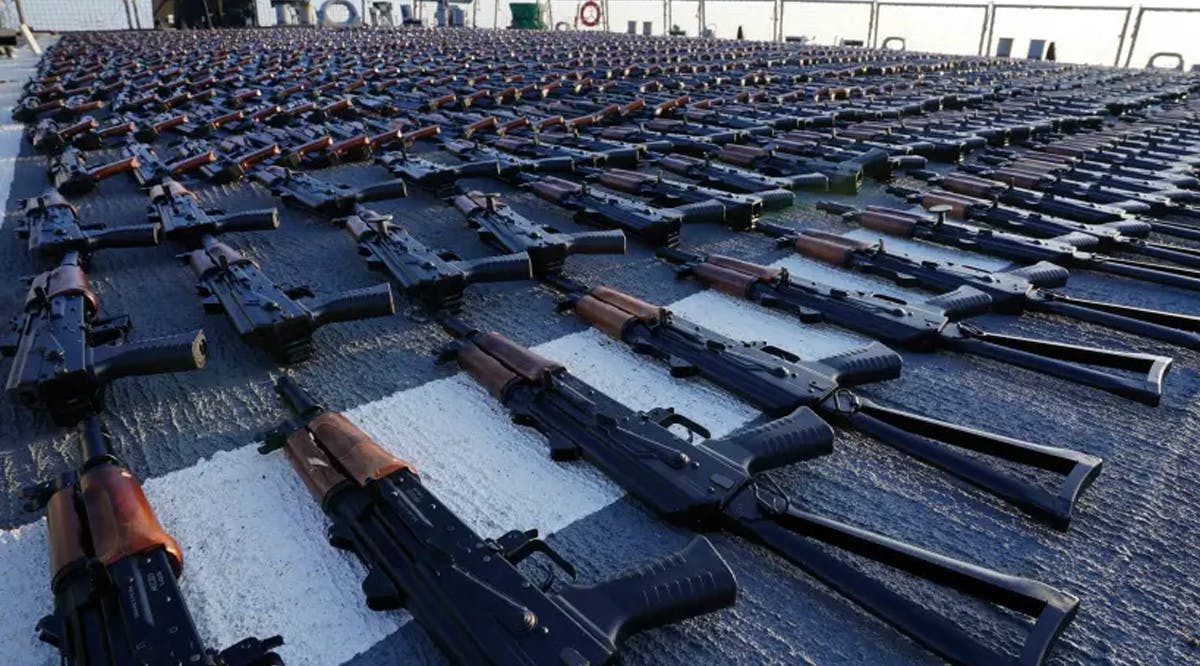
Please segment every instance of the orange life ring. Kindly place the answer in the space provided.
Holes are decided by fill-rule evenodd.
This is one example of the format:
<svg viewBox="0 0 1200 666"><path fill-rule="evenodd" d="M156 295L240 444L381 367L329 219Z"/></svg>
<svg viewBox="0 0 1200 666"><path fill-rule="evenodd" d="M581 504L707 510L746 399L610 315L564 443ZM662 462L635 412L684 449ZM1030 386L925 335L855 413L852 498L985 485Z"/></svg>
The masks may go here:
<svg viewBox="0 0 1200 666"><path fill-rule="evenodd" d="M578 14L578 22L587 27L596 27L600 22L602 10L600 4L595 0L586 0L580 7Z"/></svg>

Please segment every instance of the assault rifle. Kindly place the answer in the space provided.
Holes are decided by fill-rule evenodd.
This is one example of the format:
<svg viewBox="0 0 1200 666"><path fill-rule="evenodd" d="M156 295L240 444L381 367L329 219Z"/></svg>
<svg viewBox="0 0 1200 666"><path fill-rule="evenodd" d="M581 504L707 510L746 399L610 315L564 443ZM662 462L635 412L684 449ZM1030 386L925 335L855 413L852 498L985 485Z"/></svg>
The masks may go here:
<svg viewBox="0 0 1200 666"><path fill-rule="evenodd" d="M653 245L670 247L678 243L683 214L673 209L659 209L616 195L595 193L585 184L576 183L553 176L536 176L522 173L517 176L518 180L540 197L559 206L575 212L575 219L582 223L620 228L627 236L633 236Z"/></svg>
<svg viewBox="0 0 1200 666"><path fill-rule="evenodd" d="M887 343L922 353L941 349L988 358L1088 386L1156 406L1161 396L1163 377L1173 361L1169 357L1084 346L995 333L957 318L986 311L990 306L988 295L966 286L917 304L892 296L834 288L824 284L791 276L786 269L769 267L720 255L700 256L676 250L659 250L659 256L680 266L680 276L690 276L723 293L796 315L806 322L826 322L873 337ZM1141 373L1134 377L1124 373Z"/></svg>
<svg viewBox="0 0 1200 666"><path fill-rule="evenodd" d="M84 262L93 251L110 248L141 247L157 245L159 238L157 224L143 224L109 228L103 223L82 224L74 206L52 187L38 197L34 197L21 202L24 213L16 229L18 236L28 240L29 251L37 263L57 263L69 252L77 253Z"/></svg>
<svg viewBox="0 0 1200 666"><path fill-rule="evenodd" d="M426 158L404 152L392 152L381 156L376 161L388 169L391 174L401 178L404 182L413 184L432 193L436 196L447 196L453 192L456 182L463 178L500 177L501 172L499 162L493 158L456 164L446 164L435 162Z"/></svg>
<svg viewBox="0 0 1200 666"><path fill-rule="evenodd" d="M27 130L27 134L34 148L44 153L56 153L72 143L75 137L98 128L98 122L90 116L86 116L76 122L64 125L48 118L38 121L38 123Z"/></svg>
<svg viewBox="0 0 1200 666"><path fill-rule="evenodd" d="M90 168L81 151L73 147L69 147L51 159L47 174L54 188L63 194L69 196L83 195L93 190L99 182L118 174L137 169L140 164L135 157L127 157L105 164Z"/></svg>
<svg viewBox="0 0 1200 666"><path fill-rule="evenodd" d="M887 153L880 150L871 151L857 159L832 162L781 154L775 148L729 144L714 153L713 157L721 162L752 170L774 178L801 176L812 178L812 174L819 174L827 178L829 190L841 194L856 194L862 188L864 164L872 160L887 158Z"/></svg>
<svg viewBox="0 0 1200 666"><path fill-rule="evenodd" d="M629 345L632 350L668 364L672 377L701 377L775 417L781 416L806 406L838 425L860 430L897 449L1002 498L1028 514L1059 529L1068 529L1076 500L1101 470L1101 459L1071 450L1034 444L876 404L846 388L895 378L900 375L901 357L880 343L820 360L806 361L791 352L765 343L734 340L686 320L666 309L604 286L570 291L561 308L573 308L577 316L602 332ZM1040 486L994 467L960 449L1062 475L1063 481L1057 492L1049 492Z"/></svg>
<svg viewBox="0 0 1200 666"><path fill-rule="evenodd" d="M54 611L39 621L36 628L40 640L58 649L63 666L89 666L95 664L194 664L198 666L282 666L283 660L272 651L284 643L281 637L245 639L219 652L205 647L178 584L183 562L182 548L160 525L138 481L113 451L109 436L95 415L81 426L83 467L24 491L30 506L46 512Z"/></svg>
<svg viewBox="0 0 1200 666"><path fill-rule="evenodd" d="M58 425L72 425L102 407L104 385L109 381L123 377L202 369L206 360L204 333L200 331L132 343L126 342L132 327L128 316L98 320L99 302L80 264L80 254L68 251L58 267L33 278L22 312L12 321L7 335L0 336L0 354L15 358L5 388L27 406L45 408Z"/></svg>
<svg viewBox="0 0 1200 666"><path fill-rule="evenodd" d="M123 149L123 154L127 157L135 159L138 165L132 172L140 188L148 188L169 180L180 177L217 161L217 154L210 149L187 155L169 163L164 161L151 145L135 142L128 142Z"/></svg>
<svg viewBox="0 0 1200 666"><path fill-rule="evenodd" d="M731 193L694 184L664 179L661 174L657 176L623 169L610 169L600 170L582 167L576 170L590 181L618 192L634 195L659 208L670 208L683 214L683 222L707 222L722 223L736 230L752 229L761 216L764 206L764 199L757 194ZM779 192L791 199L791 193Z"/></svg>
<svg viewBox="0 0 1200 666"><path fill-rule="evenodd" d="M536 223L514 211L501 200L498 195L470 191L455 197L454 205L467 219L468 224L478 229L480 237L483 241L505 252L524 253L528 255L534 276L540 278L560 273L567 256L575 254L624 254L626 250L625 234L619 230L566 233Z"/></svg>
<svg viewBox="0 0 1200 666"><path fill-rule="evenodd" d="M1183 238L1200 240L1200 230L1191 225L1131 216L1129 212L1122 209L1068 197L1061 197L1009 186L993 181L966 174L952 174L941 176L913 171L910 175L939 186L957 195L974 198L971 205L976 206L975 201L982 201L992 206L999 204L1093 225L1111 224L1119 231L1128 235L1143 236L1152 231ZM899 197L914 191L896 188Z"/></svg>
<svg viewBox="0 0 1200 666"><path fill-rule="evenodd" d="M968 221L975 221L977 215L986 223L991 205L981 200L937 191L921 193L899 188L888 188L892 193L907 194L936 215L933 219L907 211L883 207L868 207L869 216L860 216L860 224L893 235L901 235L1001 257L1024 263L1048 261L1068 267L1112 274L1139 280L1200 291L1200 269L1127 259L1078 249L1071 241L1095 245L1094 237L1070 234L1047 240L946 221L947 214Z"/></svg>
<svg viewBox="0 0 1200 666"><path fill-rule="evenodd" d="M545 433L552 457L559 461L586 459L656 514L673 523L696 530L724 530L763 545L944 658L960 664L1003 663L1014 661L971 637L955 623L897 593L825 548L834 548L1037 618L1021 650L1020 664L1039 664L1078 608L1078 598L1033 580L1010 576L962 562L797 508L767 471L831 452L833 431L805 406L785 417L729 437L694 443L675 435L668 427L681 425L700 437L710 437L705 428L667 408L637 413L569 373L562 365L540 356L495 333L480 334L458 324L455 332L464 337L449 354L510 410L516 421Z"/></svg>
<svg viewBox="0 0 1200 666"><path fill-rule="evenodd" d="M576 570L533 531L513 531L493 540L479 536L424 486L415 469L389 452L340 413L327 411L292 380L283 376L275 387L297 416L267 436L262 453L283 447L292 465L332 523L329 529L331 545L354 553L368 572L362 587L369 607L375 610L408 609L452 663L460 664L606 664L618 656L617 644L627 635L726 608L735 601L737 587L732 571L706 538L697 537L684 550L589 585L567 585L555 590L531 580L515 566L534 553L542 553L574 579Z"/></svg>
<svg viewBox="0 0 1200 666"><path fill-rule="evenodd" d="M347 216L353 214L357 204L407 196L407 190L403 180L396 179L358 188L344 184L332 184L309 175L275 166L270 166L253 172L252 177L286 203L293 204L332 217Z"/></svg>
<svg viewBox="0 0 1200 666"><path fill-rule="evenodd" d="M461 307L464 290L470 284L528 279L532 277L529 256L523 252L463 261L452 252L431 250L401 227L394 224L392 215L384 215L358 205L352 215L334 220L335 224L344 227L371 269L385 273L401 292L418 300L431 311L456 310Z"/></svg>
<svg viewBox="0 0 1200 666"><path fill-rule="evenodd" d="M312 334L320 327L330 323L390 315L394 313L391 289L387 284L345 292L301 304L297 299L315 297L309 288L303 287L283 290L264 274L258 264L238 251L206 234L202 239L202 248L180 255L180 259L188 263L198 280L198 290L207 312L224 312L237 333L247 343L265 349L280 363L288 364L306 360L313 355Z"/></svg>
<svg viewBox="0 0 1200 666"><path fill-rule="evenodd" d="M241 137L214 142L194 139L181 141L173 146L181 161L187 160L189 156L212 154L216 158L197 166L204 177L217 183L234 182L243 178L264 162L281 155L281 149L277 144L261 145L253 145Z"/></svg>
<svg viewBox="0 0 1200 666"><path fill-rule="evenodd" d="M798 189L824 191L828 190L828 178L821 174L800 175L777 178L763 175L753 171L715 163L708 159L673 154L658 157L655 164L665 170L698 181L701 185L733 192L756 194L762 198L765 210L774 210L788 207L794 203L794 196L789 190Z"/></svg>
<svg viewBox="0 0 1200 666"><path fill-rule="evenodd" d="M225 215L221 210L203 208L195 195L179 182L168 179L150 189L149 198L148 217L160 227L163 238L189 249L200 248L206 236L214 236L228 232L241 232L277 229L279 225L277 210L273 208L245 211Z"/></svg>
<svg viewBox="0 0 1200 666"><path fill-rule="evenodd" d="M1044 261L1022 268L994 272L963 264L918 259L886 248L884 242L868 243L821 231L788 228L776 225L761 225L759 231L778 238L779 243L815 260L838 267L882 277L904 287L916 287L945 294L961 287L969 287L988 294L992 311L1014 314L1029 311L1052 313L1200 350L1200 317L1075 297L1048 288L1064 286L1069 275L1065 268ZM822 202L817 205L822 210L856 215L860 212L832 202Z"/></svg>

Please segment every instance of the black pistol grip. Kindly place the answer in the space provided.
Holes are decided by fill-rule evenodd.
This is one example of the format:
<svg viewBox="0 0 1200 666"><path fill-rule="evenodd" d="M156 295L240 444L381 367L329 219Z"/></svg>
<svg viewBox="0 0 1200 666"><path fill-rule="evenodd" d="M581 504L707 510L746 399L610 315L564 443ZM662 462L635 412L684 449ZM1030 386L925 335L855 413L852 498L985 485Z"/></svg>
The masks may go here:
<svg viewBox="0 0 1200 666"><path fill-rule="evenodd" d="M480 259L456 262L457 267L463 271L467 284L532 279L532 266L529 256L524 252L516 253L482 258Z"/></svg>
<svg viewBox="0 0 1200 666"><path fill-rule="evenodd" d="M752 474L832 453L834 435L832 428L812 410L806 407L801 407L787 415L732 436L704 443L703 446L745 467Z"/></svg>
<svg viewBox="0 0 1200 666"><path fill-rule="evenodd" d="M698 536L683 549L659 559L638 565L605 581L590 585L573 585L566 588L558 597L614 644L632 633L672 623L727 607L735 601L737 594L737 583L732 571L720 554L706 538Z"/></svg>
<svg viewBox="0 0 1200 666"><path fill-rule="evenodd" d="M972 287L964 286L927 300L925 304L934 306L943 310L946 317L952 320L956 320L986 313L992 309L993 305L992 298L985 293Z"/></svg>
<svg viewBox="0 0 1200 666"><path fill-rule="evenodd" d="M103 382L122 377L194 370L203 368L207 360L206 348L207 342L203 330L115 346L97 347L93 352L94 373L98 381Z"/></svg>
<svg viewBox="0 0 1200 666"><path fill-rule="evenodd" d="M1025 279L1036 287L1045 288L1061 287L1066 284L1069 276L1068 270L1055 264L1045 261L1041 261L1031 265L1010 270L1003 271L1004 274L1012 275Z"/></svg>
<svg viewBox="0 0 1200 666"><path fill-rule="evenodd" d="M604 231L584 232L570 234L568 250L573 254L625 254L627 246L627 241L624 232L620 230L608 230Z"/></svg>
<svg viewBox="0 0 1200 666"><path fill-rule="evenodd" d="M219 233L230 232L264 231L277 229L280 225L277 208L268 208L235 213L222 216L218 223Z"/></svg>
<svg viewBox="0 0 1200 666"><path fill-rule="evenodd" d="M361 202L368 202L407 197L407 188L404 179L395 179L360 188L356 199Z"/></svg>
<svg viewBox="0 0 1200 666"><path fill-rule="evenodd" d="M720 224L725 222L726 216L726 207L718 201L711 200L684 204L671 209L681 214L681 221L685 223L705 223Z"/></svg>
<svg viewBox="0 0 1200 666"><path fill-rule="evenodd" d="M354 290L315 300L304 304L319 325L392 315L396 312L391 287L387 282L376 286Z"/></svg>
<svg viewBox="0 0 1200 666"><path fill-rule="evenodd" d="M900 355L882 343L874 342L867 346L825 358L818 362L836 371L833 378L840 386L846 387L895 379L900 376L903 361Z"/></svg>
<svg viewBox="0 0 1200 666"><path fill-rule="evenodd" d="M88 245L90 250L109 248L142 247L155 246L159 244L159 234L160 228L158 224L140 224L107 229L90 233L88 239Z"/></svg>

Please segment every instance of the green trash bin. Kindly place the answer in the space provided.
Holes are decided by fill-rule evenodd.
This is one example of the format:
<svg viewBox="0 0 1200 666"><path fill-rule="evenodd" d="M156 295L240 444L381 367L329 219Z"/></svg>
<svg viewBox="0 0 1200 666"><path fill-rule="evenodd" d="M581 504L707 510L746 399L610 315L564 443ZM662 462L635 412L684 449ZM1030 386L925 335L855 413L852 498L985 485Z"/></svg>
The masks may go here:
<svg viewBox="0 0 1200 666"><path fill-rule="evenodd" d="M510 28L517 29L526 29L545 30L547 27L543 21L541 15L541 9L539 4L535 2L533 3L511 3L509 5L512 17Z"/></svg>

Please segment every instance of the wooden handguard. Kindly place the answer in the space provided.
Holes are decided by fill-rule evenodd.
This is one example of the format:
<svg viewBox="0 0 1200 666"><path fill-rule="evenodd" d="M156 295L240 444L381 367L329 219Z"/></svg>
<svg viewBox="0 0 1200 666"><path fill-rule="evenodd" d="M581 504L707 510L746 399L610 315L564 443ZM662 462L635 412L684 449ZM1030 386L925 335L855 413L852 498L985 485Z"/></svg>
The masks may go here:
<svg viewBox="0 0 1200 666"><path fill-rule="evenodd" d="M26 300L26 307L38 300L39 291L49 300L61 296L78 296L82 297L89 315L95 315L99 309L98 298L91 287L88 277L81 267L73 265L62 265L50 271L42 273L35 277L31 283Z"/></svg>
<svg viewBox="0 0 1200 666"><path fill-rule="evenodd" d="M616 190L629 193L637 193L643 184L655 181L654 177L637 172L621 169L611 169L600 174L597 180L602 184Z"/></svg>
<svg viewBox="0 0 1200 666"><path fill-rule="evenodd" d="M167 172L172 176L181 175L217 161L217 156L215 152L210 150L210 151L187 157L167 165Z"/></svg>
<svg viewBox="0 0 1200 666"><path fill-rule="evenodd" d="M635 321L647 324L654 324L659 320L660 308L613 289L601 286L596 288L576 301L574 308L579 317L607 335L616 339L622 339L626 327Z"/></svg>
<svg viewBox="0 0 1200 666"><path fill-rule="evenodd" d="M232 266L242 264L257 265L251 259L226 244L217 242L211 244L206 248L193 251L189 254L189 263L197 278L203 278L210 272L226 265Z"/></svg>
<svg viewBox="0 0 1200 666"><path fill-rule="evenodd" d="M46 506L47 526L50 555L50 569L53 588L57 588L59 578L63 571L85 559L87 555L83 524L75 502L75 487L61 488L51 496Z"/></svg>
<svg viewBox="0 0 1200 666"><path fill-rule="evenodd" d="M168 180L160 184L152 186L149 192L149 196L152 202L157 203L162 197L190 196L196 199L195 195L182 184L174 180Z"/></svg>
<svg viewBox="0 0 1200 666"><path fill-rule="evenodd" d="M88 171L88 176L95 181L101 181L118 174L134 170L140 167L140 161L135 157L130 157L105 164Z"/></svg>
<svg viewBox="0 0 1200 666"><path fill-rule="evenodd" d="M853 253L858 250L868 248L869 244L842 238L829 234L810 233L806 232L796 238L793 244L796 251L801 254L812 259L838 267L846 265Z"/></svg>
<svg viewBox="0 0 1200 666"><path fill-rule="evenodd" d="M937 206L945 205L950 207L950 213L953 217L964 218L969 209L980 206L989 206L990 202L985 200L942 192L927 192L922 197L921 205L927 209Z"/></svg>
<svg viewBox="0 0 1200 666"><path fill-rule="evenodd" d="M998 182L972 176L959 174L951 174L942 178L940 185L944 188L953 192L979 197L990 197L994 194L1004 189L1004 185Z"/></svg>
<svg viewBox="0 0 1200 666"><path fill-rule="evenodd" d="M457 360L461 368L465 370L475 378L485 389L498 398L503 398L506 389L510 382L518 379L517 375L480 348L474 344L466 344L458 351Z"/></svg>
<svg viewBox="0 0 1200 666"><path fill-rule="evenodd" d="M542 382L546 375L565 369L562 365L543 357L495 332L484 335L474 342L477 346L513 372L531 382Z"/></svg>
<svg viewBox="0 0 1200 666"><path fill-rule="evenodd" d="M478 132L482 132L487 130L496 128L498 125L498 119L494 116L486 116L486 117L468 124L462 128L462 134L463 138L469 138Z"/></svg>
<svg viewBox="0 0 1200 666"><path fill-rule="evenodd" d="M80 480L82 499L96 558L106 565L111 565L123 558L140 554L159 547L164 548L170 558L175 575L179 576L182 570L182 555L178 544L159 524L143 492L141 485L131 472L115 465L105 464L86 471Z"/></svg>
<svg viewBox="0 0 1200 666"><path fill-rule="evenodd" d="M371 480L379 480L399 470L406 469L416 475L416 470L407 463L389 453L371 437L356 426L343 415L336 412L326 412L309 421L307 427L319 444L348 475L362 486Z"/></svg>
<svg viewBox="0 0 1200 666"><path fill-rule="evenodd" d="M1053 178L1045 174L1035 173L1014 168L998 168L993 170L992 175L994 179L1005 184L1016 187L1029 188L1037 188L1053 180Z"/></svg>
<svg viewBox="0 0 1200 666"><path fill-rule="evenodd" d="M312 495L323 505L330 492L341 484L350 482L330 461L328 455L319 448L307 428L300 428L289 435L284 445L287 456L292 466Z"/></svg>
<svg viewBox="0 0 1200 666"><path fill-rule="evenodd" d="M774 268L722 255L711 255L706 258L705 263L728 269L751 276L758 281L766 283L774 281L783 274L783 270L779 268Z"/></svg>
<svg viewBox="0 0 1200 666"><path fill-rule="evenodd" d="M869 209L860 212L857 216L858 223L863 227L889 235L901 237L911 237L919 222L919 218L898 212Z"/></svg>

